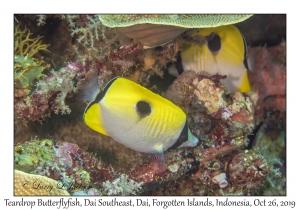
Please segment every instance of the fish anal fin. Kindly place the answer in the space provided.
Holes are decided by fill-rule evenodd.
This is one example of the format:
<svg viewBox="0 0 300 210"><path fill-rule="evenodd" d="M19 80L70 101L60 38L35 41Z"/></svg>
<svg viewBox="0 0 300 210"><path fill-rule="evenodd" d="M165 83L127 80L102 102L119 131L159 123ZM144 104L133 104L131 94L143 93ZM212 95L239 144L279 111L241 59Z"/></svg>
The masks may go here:
<svg viewBox="0 0 300 210"><path fill-rule="evenodd" d="M238 91L243 92L249 92L251 90L248 77L247 70L245 70L244 73L243 77L241 81L240 86L239 85Z"/></svg>
<svg viewBox="0 0 300 210"><path fill-rule="evenodd" d="M84 114L84 120L86 124L87 125L92 129L100 133L108 136L109 135L105 129L103 123L101 115L101 111L100 104L95 102L92 102L92 104L90 104Z"/></svg>

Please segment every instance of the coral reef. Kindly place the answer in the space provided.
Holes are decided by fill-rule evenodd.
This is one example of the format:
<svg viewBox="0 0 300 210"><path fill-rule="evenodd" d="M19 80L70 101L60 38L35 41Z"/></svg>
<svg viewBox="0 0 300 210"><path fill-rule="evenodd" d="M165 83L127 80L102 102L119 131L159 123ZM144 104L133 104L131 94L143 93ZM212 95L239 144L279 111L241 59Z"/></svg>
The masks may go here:
<svg viewBox="0 0 300 210"><path fill-rule="evenodd" d="M124 36L120 31L105 25L104 17L120 18L122 15L92 15L15 15L20 25L16 27L15 40L16 44L14 62L15 79L14 100L15 145L14 150L14 169L57 182L61 184L67 193L73 195L251 195L286 195L285 113L286 75L285 42L273 47L250 47L248 60L250 69L249 76L252 92L226 94L226 88L220 83L227 75L218 75L198 74L192 71L183 72L162 95L182 108L186 114L190 130L200 141L196 147L169 150L165 152L166 172L160 172L157 165L149 160L148 156L131 150L113 141L110 137L102 136L87 128L82 121L82 114L87 104L74 100L84 80L98 73L99 88L103 88L110 79L116 76L124 76L158 92L162 92L156 84L148 84L154 74L163 80L167 77L166 67L179 59L182 44L188 42L202 44L206 42L205 38L193 39L185 33L158 47L147 49L138 40ZM200 15L153 15L179 22L187 17L196 18ZM127 16L136 19L147 20L141 15ZM34 192L20 192L16 190L17 194L24 195L24 193L35 195ZM221 16L213 16L218 24ZM249 18L249 14L240 18ZM233 19L237 16L226 16Z"/></svg>
<svg viewBox="0 0 300 210"><path fill-rule="evenodd" d="M95 71L99 71L99 77L98 79L100 88L103 88L108 81L115 76L124 76L136 81L140 78L149 78L149 76L156 73L162 75L161 70L169 61L175 61L176 52L173 48L171 49L172 44L165 47L161 50L152 52L143 49L142 45L131 40L118 33L113 29L108 28L102 25L100 21L92 15L69 15L58 17L67 21L72 31L71 36L78 37L77 41L72 50L76 57L76 61L66 64L58 69L52 69L31 88L27 91L23 89L15 89L15 103L14 107L15 113L15 126L20 127L28 124L29 121L37 121L42 123L45 118L51 116L51 112L65 114L69 114L71 111L65 102L67 98L72 98L80 86L82 81ZM150 53L157 60L150 65L148 61ZM33 82L34 77L41 75L31 68L30 74L35 75L31 79ZM42 45L36 49L45 50L46 45ZM17 60L21 60L16 55ZM29 62L29 58L24 59Z"/></svg>
<svg viewBox="0 0 300 210"><path fill-rule="evenodd" d="M56 142L49 139L45 139L41 141L35 139L22 144L18 144L15 148L14 157L15 155L15 167L16 171L20 170L32 174L36 174L40 178L42 177L52 179L56 186L66 190L71 193L82 194L117 195L133 195L140 191L141 189L142 182L136 182L124 174L115 172L111 166L102 164L101 161L92 154L82 150L75 144L64 142ZM32 191L26 193L34 195ZM26 192L21 192L17 194L25 193Z"/></svg>

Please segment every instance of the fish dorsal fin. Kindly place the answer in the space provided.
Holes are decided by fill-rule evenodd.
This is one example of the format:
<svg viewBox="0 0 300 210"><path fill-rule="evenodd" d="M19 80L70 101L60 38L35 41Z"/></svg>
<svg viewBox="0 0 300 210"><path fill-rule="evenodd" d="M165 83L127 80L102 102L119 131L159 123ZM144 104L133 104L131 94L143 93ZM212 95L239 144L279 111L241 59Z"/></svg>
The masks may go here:
<svg viewBox="0 0 300 210"><path fill-rule="evenodd" d="M93 101L96 97L99 94L100 90L98 82L98 70L94 71L84 80L76 97L77 100L88 101Z"/></svg>
<svg viewBox="0 0 300 210"><path fill-rule="evenodd" d="M99 93L95 96L94 97L93 101L86 107L85 112L90 108L93 104L98 103L103 99L110 86L112 85L115 80L119 78L120 77L116 77L112 79L107 83L102 91L98 92Z"/></svg>
<svg viewBox="0 0 300 210"><path fill-rule="evenodd" d="M247 44L245 38L241 32L242 39L243 37L244 51L244 58L243 63L245 68L248 69L249 69L247 59Z"/></svg>
<svg viewBox="0 0 300 210"><path fill-rule="evenodd" d="M83 117L84 119L85 124L89 126L92 129L100 133L105 135L109 135L103 125L103 120L102 120L100 104L98 103L91 103L86 110Z"/></svg>
<svg viewBox="0 0 300 210"><path fill-rule="evenodd" d="M92 129L96 131L105 135L109 135L104 127L102 117L100 103L99 103L104 97L107 91L108 91L110 87L119 77L115 77L107 83L102 91L97 94L97 95L91 103L90 101L90 103L85 110L84 115L83 117L86 124Z"/></svg>
<svg viewBox="0 0 300 210"><path fill-rule="evenodd" d="M95 99L95 102L100 102L104 97L107 92L113 83L119 78L121 77L116 77L112 79L107 83L102 91L98 93L98 94Z"/></svg>

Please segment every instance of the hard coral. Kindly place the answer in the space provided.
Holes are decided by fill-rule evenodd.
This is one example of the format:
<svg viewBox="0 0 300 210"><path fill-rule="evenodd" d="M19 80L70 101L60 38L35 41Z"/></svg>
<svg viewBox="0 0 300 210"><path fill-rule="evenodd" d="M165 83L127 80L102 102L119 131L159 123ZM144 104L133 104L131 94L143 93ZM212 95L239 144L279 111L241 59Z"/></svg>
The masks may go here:
<svg viewBox="0 0 300 210"><path fill-rule="evenodd" d="M101 22L105 25L109 27L116 27L126 36L133 39L136 39L141 42L144 46L149 47L154 47L165 44L171 41L182 33L190 28L195 28L214 27L222 25L231 24L239 22L244 20L250 17L252 15L216 15L212 14L206 15L205 14L197 15L193 14L189 15L177 14L172 15L156 14L134 15L128 15L99 15Z"/></svg>
<svg viewBox="0 0 300 210"><path fill-rule="evenodd" d="M33 58L39 51L44 51L51 52L47 49L49 45L41 44L41 38L43 38L39 36L36 38L29 38L32 34L29 30L25 28L25 30L21 30L19 25L15 26L14 43L14 82L17 88L28 88L33 85L33 81L41 76L43 71L48 68L47 67L44 62L43 58Z"/></svg>
<svg viewBox="0 0 300 210"><path fill-rule="evenodd" d="M105 25L109 27L123 27L128 26L145 23L157 24L170 25L188 28L193 28L214 27L222 25L232 24L243 21L253 15L243 14L224 15L216 14L135 14L129 15L131 14L111 15L104 14L99 16L101 22Z"/></svg>
<svg viewBox="0 0 300 210"><path fill-rule="evenodd" d="M17 196L67 196L71 195L65 190L59 188L58 181L52 179L47 177L38 175L30 174L18 170L14 170L14 195Z"/></svg>
<svg viewBox="0 0 300 210"><path fill-rule="evenodd" d="M46 44L41 44L41 40L42 38L43 37L39 36L36 38L30 38L30 37L32 34L29 30L25 28L23 31L21 30L19 25L18 24L15 28L14 37L14 54L16 55L23 56L27 56L30 58L31 58L38 52L42 50L43 51L51 52L47 49L50 46Z"/></svg>

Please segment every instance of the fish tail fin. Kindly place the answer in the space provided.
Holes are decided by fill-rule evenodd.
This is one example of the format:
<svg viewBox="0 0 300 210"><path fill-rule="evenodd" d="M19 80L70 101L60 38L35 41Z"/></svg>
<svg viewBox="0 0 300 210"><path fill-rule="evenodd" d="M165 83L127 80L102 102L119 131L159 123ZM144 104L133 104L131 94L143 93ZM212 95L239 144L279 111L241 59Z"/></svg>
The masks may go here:
<svg viewBox="0 0 300 210"><path fill-rule="evenodd" d="M185 147L195 147L198 143L199 140L191 133L190 129L188 129L188 140L179 146L178 148Z"/></svg>

